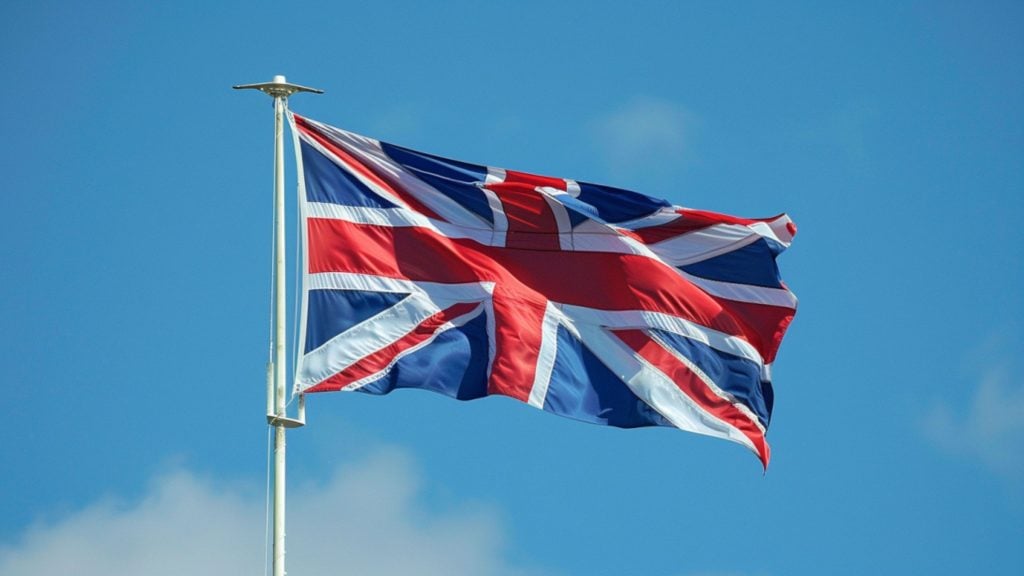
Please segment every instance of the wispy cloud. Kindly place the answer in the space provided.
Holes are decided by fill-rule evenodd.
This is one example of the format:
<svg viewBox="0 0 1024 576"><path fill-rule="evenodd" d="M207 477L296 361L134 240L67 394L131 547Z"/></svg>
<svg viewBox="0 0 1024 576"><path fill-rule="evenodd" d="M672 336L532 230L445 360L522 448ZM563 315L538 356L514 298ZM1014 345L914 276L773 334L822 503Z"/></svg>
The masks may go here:
<svg viewBox="0 0 1024 576"><path fill-rule="evenodd" d="M667 167L676 167L687 158L689 132L693 123L693 116L679 104L666 100L639 95L622 106L591 122L591 131L600 149L613 172L624 173L636 171L665 171Z"/></svg>
<svg viewBox="0 0 1024 576"><path fill-rule="evenodd" d="M424 115L420 111L416 105L409 103L402 103L386 107L382 107L370 122L369 136L386 139L390 141L403 142L418 139L426 129L422 119Z"/></svg>
<svg viewBox="0 0 1024 576"><path fill-rule="evenodd" d="M948 402L936 403L923 421L923 431L935 444L949 453L979 461L995 472L1016 481L1024 479L1024 386L1010 379L1012 372L1007 365L996 365L983 369L969 403L961 409L954 409Z"/></svg>
<svg viewBox="0 0 1024 576"><path fill-rule="evenodd" d="M262 493L222 485L187 471L178 471L156 479L144 497L130 504L106 498L57 522L30 527L13 543L0 543L0 574L108 576L145 574L149 576L249 574L263 574L265 520ZM295 574L509 576L526 574L503 561L504 536L495 512L484 508L428 513L418 501L420 481L407 455L387 450L354 467L342 469L322 486L292 486L289 492L288 567Z"/></svg>

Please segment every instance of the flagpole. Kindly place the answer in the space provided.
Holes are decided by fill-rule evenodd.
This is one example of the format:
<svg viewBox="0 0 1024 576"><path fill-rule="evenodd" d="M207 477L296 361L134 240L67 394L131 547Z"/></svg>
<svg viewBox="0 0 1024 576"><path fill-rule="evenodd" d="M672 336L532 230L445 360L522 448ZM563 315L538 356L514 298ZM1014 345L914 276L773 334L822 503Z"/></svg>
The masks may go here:
<svg viewBox="0 0 1024 576"><path fill-rule="evenodd" d="M274 229L274 328L272 340L274 353L271 370L273 377L268 376L268 407L267 422L274 430L273 543L273 576L285 576L285 545L286 429L304 426L304 419L289 419L286 413L286 318L284 148L283 132L288 96L298 92L323 93L319 90L287 83L284 76L278 75L271 82L233 86L237 89L257 89L273 97L275 122L274 135Z"/></svg>

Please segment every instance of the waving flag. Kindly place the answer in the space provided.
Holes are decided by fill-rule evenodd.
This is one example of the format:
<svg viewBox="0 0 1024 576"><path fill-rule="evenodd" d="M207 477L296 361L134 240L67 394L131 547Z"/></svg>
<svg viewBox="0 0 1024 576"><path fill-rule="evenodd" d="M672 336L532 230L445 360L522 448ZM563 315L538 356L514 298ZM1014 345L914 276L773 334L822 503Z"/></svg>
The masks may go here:
<svg viewBox="0 0 1024 576"><path fill-rule="evenodd" d="M305 393L341 390L385 394L397 388L427 388L465 401L499 393L555 414L616 427L669 426L744 443L767 466L770 451L765 436L774 402L769 369L797 302L780 279L775 259L790 243L796 230L788 217L745 219L683 208L630 191L456 161L388 144L294 115L305 182L300 188L305 262L300 354L294 389Z"/></svg>

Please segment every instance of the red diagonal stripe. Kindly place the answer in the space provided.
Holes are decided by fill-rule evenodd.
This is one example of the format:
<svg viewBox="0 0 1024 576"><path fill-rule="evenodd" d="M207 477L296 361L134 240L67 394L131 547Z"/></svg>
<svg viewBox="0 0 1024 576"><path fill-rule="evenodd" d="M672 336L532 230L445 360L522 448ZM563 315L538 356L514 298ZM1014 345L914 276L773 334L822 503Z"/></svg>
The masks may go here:
<svg viewBox="0 0 1024 576"><path fill-rule="evenodd" d="M306 393L315 392L337 391L350 384L372 375L380 373L396 361L401 354L433 337L439 328L446 323L473 310L480 303L460 303L434 314L415 327L412 331L390 345L362 358L351 366L305 391Z"/></svg>
<svg viewBox="0 0 1024 576"><path fill-rule="evenodd" d="M685 394L712 416L736 428L752 442L761 461L766 469L770 458L770 449L760 428L749 416L727 400L718 395L695 373L672 353L641 330L618 330L612 332L650 364L666 374L678 387Z"/></svg>

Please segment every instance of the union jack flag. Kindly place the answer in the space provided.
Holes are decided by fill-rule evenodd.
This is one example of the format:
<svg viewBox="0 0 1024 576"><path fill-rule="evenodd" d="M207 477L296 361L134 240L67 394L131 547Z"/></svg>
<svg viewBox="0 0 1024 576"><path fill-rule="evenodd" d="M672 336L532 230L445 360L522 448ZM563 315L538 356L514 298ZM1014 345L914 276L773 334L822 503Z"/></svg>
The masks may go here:
<svg viewBox="0 0 1024 576"><path fill-rule="evenodd" d="M661 425L728 439L748 446L767 467L770 452L765 437L774 401L769 369L796 307L796 298L781 281L775 259L790 243L796 231L789 217L746 219L684 208L631 191L450 160L368 138L292 114L302 164L300 186L304 263L300 351L295 380L296 393L342 390L384 394L398 388L425 388L465 401L498 393L561 416L624 428Z"/></svg>

